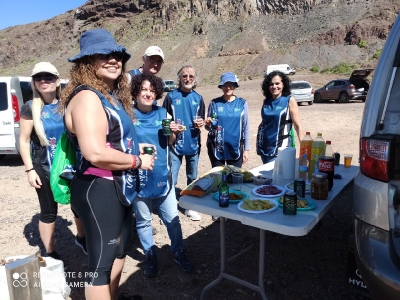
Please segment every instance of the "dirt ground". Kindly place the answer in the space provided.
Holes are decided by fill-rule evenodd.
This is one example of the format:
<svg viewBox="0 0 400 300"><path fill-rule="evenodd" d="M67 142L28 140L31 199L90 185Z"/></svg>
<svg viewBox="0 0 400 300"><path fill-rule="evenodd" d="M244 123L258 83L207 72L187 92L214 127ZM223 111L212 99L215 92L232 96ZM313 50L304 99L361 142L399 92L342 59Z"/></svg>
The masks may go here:
<svg viewBox="0 0 400 300"><path fill-rule="evenodd" d="M290 237L268 232L266 236L266 264L264 280L268 296L270 300L293 299L324 299L328 300L363 299L347 282L346 271L346 263L348 251L348 237L350 232L353 188L349 187L331 210L323 219L320 227L311 231L306 237ZM160 224L158 216L154 216L153 224L159 232L153 237L159 249L158 253L160 274L157 278L151 279L146 278L141 270L144 259L139 240L135 234L126 262L120 284L120 291L124 294L141 294L145 300L199 299L201 291L206 285L218 276L219 268L219 223L213 223L209 215L202 215L202 220L197 222L192 221L182 213L180 215L185 245L189 255L197 269L191 274L186 274L174 264L170 251L168 235L164 226ZM35 191L28 184L21 158L11 155L0 162L0 201L3 212L0 216L0 258L16 255L33 254L42 246L38 230L39 207ZM343 154L350 153L354 155L352 165L358 165L358 143L360 126L364 103L360 101L353 101L347 104L339 104L332 102L311 105L300 104L300 115L304 131L310 131L313 138L320 131L325 140L331 140L333 149ZM228 256L238 252L253 242L257 245L228 264L228 270L231 274L257 283L258 230L230 220L227 224L227 252ZM84 272L87 268L87 258L74 243L75 227L69 206L60 206L56 226L56 248L65 263L68 272ZM251 134L251 146L249 162L242 167L248 169L261 165L261 160L255 153L256 130L260 122L260 109L263 98L260 88L262 78L240 82L241 87L235 91L237 95L246 99L249 103ZM207 293L207 299L227 299L234 300L261 299L259 294L247 288L228 281L224 281ZM295 80L307 80L317 89L336 76L324 76L305 73L293 76ZM204 98L207 106L211 99L222 94L215 86L200 86L197 90ZM199 174L205 173L211 166L205 150L206 132L202 131L202 139L204 147L199 161ZM84 299L84 287L72 288L71 299ZM177 188L184 188L185 174L183 164ZM69 278L70 283L79 280Z"/></svg>

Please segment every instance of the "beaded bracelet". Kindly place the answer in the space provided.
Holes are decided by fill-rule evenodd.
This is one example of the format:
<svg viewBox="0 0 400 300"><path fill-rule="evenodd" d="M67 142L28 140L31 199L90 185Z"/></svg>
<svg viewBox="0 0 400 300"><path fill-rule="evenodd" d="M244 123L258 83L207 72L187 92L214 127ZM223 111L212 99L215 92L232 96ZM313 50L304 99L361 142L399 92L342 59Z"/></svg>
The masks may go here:
<svg viewBox="0 0 400 300"><path fill-rule="evenodd" d="M27 173L31 171L35 169L33 168L32 168L28 170L25 170L26 174Z"/></svg>
<svg viewBox="0 0 400 300"><path fill-rule="evenodd" d="M132 155L133 160L131 168L132 169L136 168L136 155Z"/></svg>

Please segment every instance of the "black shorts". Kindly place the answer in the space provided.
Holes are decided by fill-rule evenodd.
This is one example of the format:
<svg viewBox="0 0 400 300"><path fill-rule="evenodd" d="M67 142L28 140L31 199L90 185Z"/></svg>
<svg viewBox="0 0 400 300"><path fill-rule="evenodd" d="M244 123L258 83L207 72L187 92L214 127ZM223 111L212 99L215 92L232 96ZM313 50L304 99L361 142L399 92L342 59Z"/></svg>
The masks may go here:
<svg viewBox="0 0 400 300"><path fill-rule="evenodd" d="M114 181L90 175L81 175L73 179L71 185L71 207L79 216L84 228L89 262L88 272L94 276L86 278L89 284L96 286L110 284L110 275L115 258L121 259L125 257L132 238L133 219L132 208L122 205L117 195Z"/></svg>

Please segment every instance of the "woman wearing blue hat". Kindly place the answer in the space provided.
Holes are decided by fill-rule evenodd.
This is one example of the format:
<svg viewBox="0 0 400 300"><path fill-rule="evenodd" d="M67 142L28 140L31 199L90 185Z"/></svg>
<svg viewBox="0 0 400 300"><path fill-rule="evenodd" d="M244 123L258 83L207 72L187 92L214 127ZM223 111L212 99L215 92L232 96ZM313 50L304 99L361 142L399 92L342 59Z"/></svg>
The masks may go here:
<svg viewBox="0 0 400 300"><path fill-rule="evenodd" d="M234 94L235 89L239 87L238 80L235 74L229 72L221 74L220 82L218 86L223 92L222 96L212 100L209 104L205 128L209 130L207 142L208 153L212 167L221 166L226 164L240 167L249 160L249 133L248 110L248 104L245 99L238 97Z"/></svg>
<svg viewBox="0 0 400 300"><path fill-rule="evenodd" d="M70 81L63 92L62 109L66 109L64 119L68 134L76 148L78 161L76 167L76 175L71 184L71 206L81 219L86 235L88 258L88 273L93 275L86 278L88 284L85 290L86 299L117 299L119 282L126 255L132 236L133 218L131 204L140 190L140 182L138 176L138 169L153 170L155 157L141 152L133 124L132 101L125 72L126 63L130 57L125 48L117 44L111 34L103 29L94 29L84 32L80 38L80 54L68 60L74 64L70 72ZM120 296L120 299L141 299L141 296L131 297Z"/></svg>

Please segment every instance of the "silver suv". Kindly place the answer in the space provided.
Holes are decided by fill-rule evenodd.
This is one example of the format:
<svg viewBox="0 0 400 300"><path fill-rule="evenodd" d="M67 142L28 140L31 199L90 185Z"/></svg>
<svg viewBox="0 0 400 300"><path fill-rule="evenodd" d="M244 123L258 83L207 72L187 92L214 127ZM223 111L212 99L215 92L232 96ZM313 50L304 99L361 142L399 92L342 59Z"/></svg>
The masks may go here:
<svg viewBox="0 0 400 300"><path fill-rule="evenodd" d="M380 57L366 101L360 135L360 171L355 178L354 185L354 218L355 252L357 266L368 289L376 299L400 299L400 68L400 17L398 17L392 28Z"/></svg>

